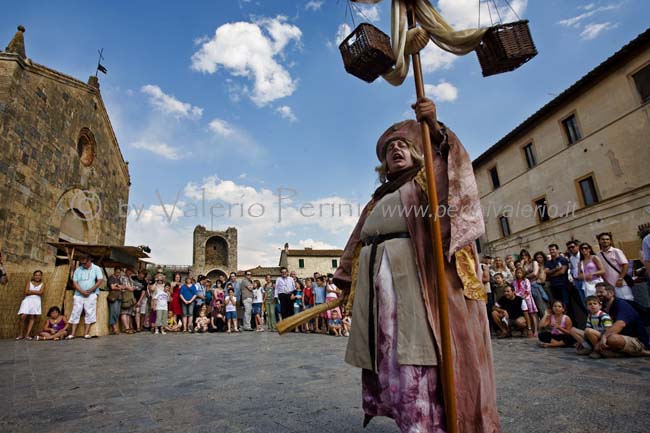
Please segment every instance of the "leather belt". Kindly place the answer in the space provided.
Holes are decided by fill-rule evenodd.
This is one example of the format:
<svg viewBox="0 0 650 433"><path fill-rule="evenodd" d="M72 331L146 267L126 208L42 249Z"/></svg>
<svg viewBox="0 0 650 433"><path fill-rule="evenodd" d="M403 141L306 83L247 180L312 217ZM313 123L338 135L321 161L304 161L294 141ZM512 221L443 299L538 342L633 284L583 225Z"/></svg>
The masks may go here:
<svg viewBox="0 0 650 433"><path fill-rule="evenodd" d="M369 295L368 300L369 304L368 333L370 358L373 368L375 372L376 350L375 323L374 310L375 298L374 275L374 269L376 258L377 246L382 243L392 239L406 238L410 238L410 232L396 232L394 233L382 234L369 237L361 241L364 246L368 246L371 245L371 249L369 263Z"/></svg>
<svg viewBox="0 0 650 433"><path fill-rule="evenodd" d="M392 239L403 238L410 238L410 232L396 232L395 233L381 234L382 235L371 236L361 241L364 246L373 245L378 245L384 242Z"/></svg>

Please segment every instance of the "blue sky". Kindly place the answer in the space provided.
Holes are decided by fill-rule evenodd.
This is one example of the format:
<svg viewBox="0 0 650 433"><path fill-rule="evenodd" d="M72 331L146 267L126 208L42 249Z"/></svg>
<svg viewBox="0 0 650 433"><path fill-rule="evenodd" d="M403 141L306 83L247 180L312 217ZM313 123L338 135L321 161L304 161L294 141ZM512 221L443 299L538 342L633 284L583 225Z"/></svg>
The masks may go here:
<svg viewBox="0 0 650 433"><path fill-rule="evenodd" d="M408 116L415 95L411 78L398 88L379 80L369 85L345 73L337 46L337 34L344 34L352 23L344 1L286 0L264 1L210 1L12 2L4 6L0 21L1 36L8 44L18 24L26 25L26 54L33 60L85 81L95 68L98 48L103 47L108 75L100 77L102 94L132 177L126 244L149 244L153 250L152 258L160 263L191 264L192 230L197 223L216 230L235 225L239 229L239 268L277 264L279 249L286 241L293 247L343 247L361 207L376 187L374 146L377 138L387 126ZM474 158L547 102L647 28L650 4L643 0L597 1L559 0L516 0L509 2L520 16L529 19L539 55L516 71L483 79L475 53L457 58L429 45L423 53L427 89L437 102L439 117L457 133ZM456 29L476 26L478 17L477 0L441 0L432 2ZM359 6L365 16L355 16L355 23L368 20L390 34L390 1L386 0L373 7ZM503 0L495 1L506 21L514 17ZM490 24L484 3L481 24Z"/></svg>

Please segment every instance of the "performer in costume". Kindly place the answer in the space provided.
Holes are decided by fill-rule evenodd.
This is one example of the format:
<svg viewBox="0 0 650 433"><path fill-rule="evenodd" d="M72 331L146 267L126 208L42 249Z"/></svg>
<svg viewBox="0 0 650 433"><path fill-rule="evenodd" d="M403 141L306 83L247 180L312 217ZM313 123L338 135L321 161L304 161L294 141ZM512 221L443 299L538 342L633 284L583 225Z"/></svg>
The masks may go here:
<svg viewBox="0 0 650 433"><path fill-rule="evenodd" d="M366 424L375 416L387 416L394 419L402 432L446 432L440 368L442 364L437 289L447 290L448 296L459 431L465 433L493 433L499 431L491 344L485 304L486 296L480 277L480 267L474 246L484 229L477 188L470 160L458 137L437 120L435 106L431 100L422 99L413 105L418 120L427 122L431 131L439 206L440 219L445 257L446 287L436 288L435 268L428 217L429 213L420 126L416 121L408 120L393 125L379 138L376 151L381 164L377 169L382 183L366 206L346 246L334 278L335 284L343 290L348 312L352 311L352 325L345 361L362 369L363 406Z"/></svg>

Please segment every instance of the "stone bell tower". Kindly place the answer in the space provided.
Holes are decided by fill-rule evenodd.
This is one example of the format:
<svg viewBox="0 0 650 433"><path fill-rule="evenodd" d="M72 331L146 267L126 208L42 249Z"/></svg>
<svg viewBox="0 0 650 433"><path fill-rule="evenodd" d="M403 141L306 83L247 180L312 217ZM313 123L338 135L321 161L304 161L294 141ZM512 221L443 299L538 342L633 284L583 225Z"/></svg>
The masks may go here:
<svg viewBox="0 0 650 433"><path fill-rule="evenodd" d="M231 272L237 272L237 228L231 227L224 231L212 231L208 230L203 226L199 225L194 228L193 245L193 260L192 273L197 276L202 274L207 276L213 281L220 275L227 275Z"/></svg>

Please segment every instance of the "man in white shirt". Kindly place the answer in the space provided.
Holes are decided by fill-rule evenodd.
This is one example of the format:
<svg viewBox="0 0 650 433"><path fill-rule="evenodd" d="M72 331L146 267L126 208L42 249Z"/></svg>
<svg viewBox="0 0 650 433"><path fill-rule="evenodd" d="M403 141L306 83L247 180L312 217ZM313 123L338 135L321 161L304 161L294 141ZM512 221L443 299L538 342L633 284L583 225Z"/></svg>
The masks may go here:
<svg viewBox="0 0 650 433"><path fill-rule="evenodd" d="M71 339L75 337L77 327L80 321L81 314L83 309L85 322L84 327L84 338L90 339L90 328L92 324L96 322L96 315L97 297L99 293L99 289L103 284L104 280L103 274L99 266L93 264L91 258L86 255L79 259L80 265L75 271L73 275L73 284L75 291L73 298L73 306L69 322L72 326L72 333L66 338Z"/></svg>
<svg viewBox="0 0 650 433"><path fill-rule="evenodd" d="M276 280L275 289L275 295L280 301L282 320L293 315L293 302L291 299L291 295L295 290L295 284L294 279L288 276L288 269L285 267L281 267L281 276Z"/></svg>
<svg viewBox="0 0 650 433"><path fill-rule="evenodd" d="M611 233L601 233L596 236L600 247L599 259L601 259L605 272L604 279L615 288L615 293L617 298L628 300L634 300L631 288L625 282L624 277L627 273L629 262L622 250L612 247L612 237Z"/></svg>

